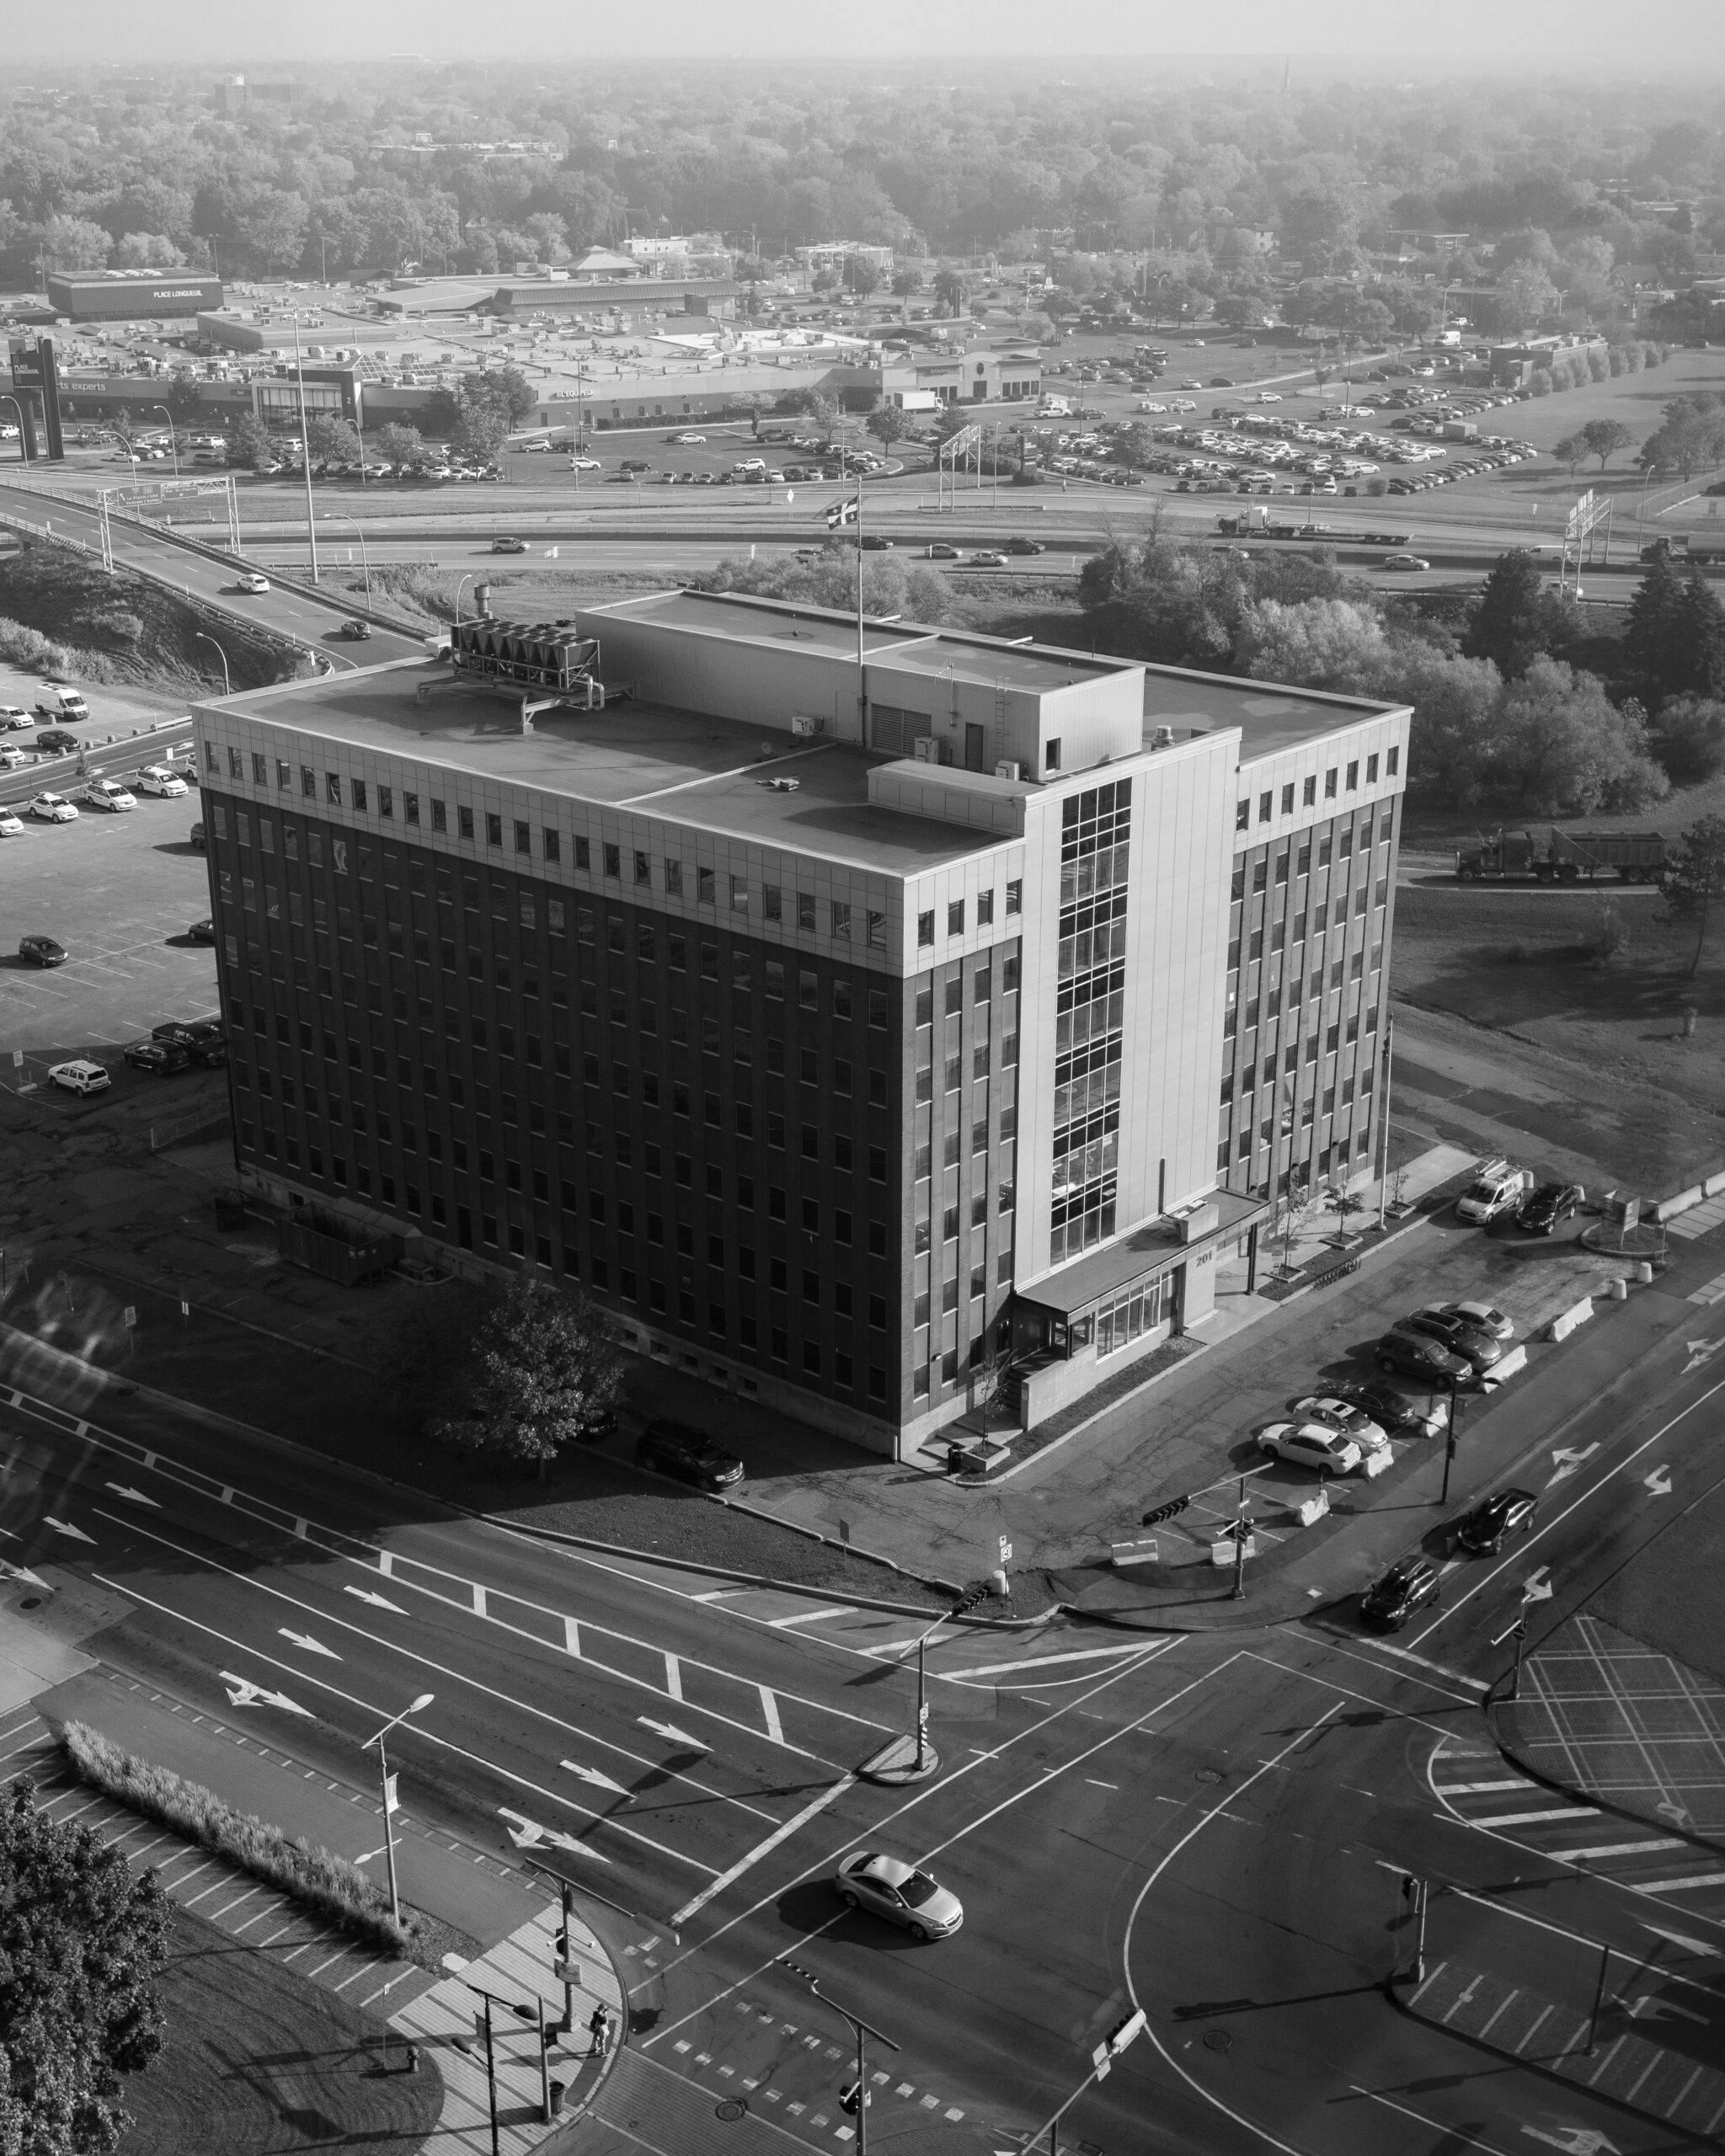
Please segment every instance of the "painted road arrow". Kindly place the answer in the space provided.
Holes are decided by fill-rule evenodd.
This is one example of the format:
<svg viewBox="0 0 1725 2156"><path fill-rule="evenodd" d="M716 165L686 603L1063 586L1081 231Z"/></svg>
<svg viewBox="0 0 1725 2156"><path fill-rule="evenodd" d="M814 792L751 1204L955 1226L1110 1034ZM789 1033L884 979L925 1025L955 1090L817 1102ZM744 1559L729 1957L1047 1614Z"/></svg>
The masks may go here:
<svg viewBox="0 0 1725 2156"><path fill-rule="evenodd" d="M1551 1456L1555 1470L1546 1486L1549 1488L1575 1474L1584 1461L1599 1449L1597 1441L1579 1450L1567 1448L1554 1449Z"/></svg>
<svg viewBox="0 0 1725 2156"><path fill-rule="evenodd" d="M344 1592L371 1605L403 1614L407 1614L403 1609L379 1594L348 1584L344 1588Z"/></svg>
<svg viewBox="0 0 1725 2156"><path fill-rule="evenodd" d="M632 1794L627 1788L598 1770L584 1766L568 1759L559 1762L563 1767L586 1783L627 1798Z"/></svg>
<svg viewBox="0 0 1725 2156"><path fill-rule="evenodd" d="M74 1525L45 1515L43 1523L52 1530L67 1537L94 1546L94 1539Z"/></svg>
<svg viewBox="0 0 1725 2156"><path fill-rule="evenodd" d="M1541 1566L1523 1582L1522 1597L1525 1604L1551 1598L1555 1591L1548 1578L1550 1566Z"/></svg>
<svg viewBox="0 0 1725 2156"><path fill-rule="evenodd" d="M286 1628L280 1628L280 1635L306 1651L339 1661L343 1657L308 1635L301 1635Z"/></svg>
<svg viewBox="0 0 1725 2156"><path fill-rule="evenodd" d="M160 1509L158 1502L136 1488L109 1481L104 1486L116 1495L131 1502Z"/></svg>
<svg viewBox="0 0 1725 2156"><path fill-rule="evenodd" d="M1687 1344L1690 1358L1685 1366L1685 1374L1701 1368L1721 1348L1725 1347L1725 1339L1690 1341Z"/></svg>
<svg viewBox="0 0 1725 2156"><path fill-rule="evenodd" d="M499 1813L508 1823L509 1836L515 1847L526 1849L549 1845L604 1864L610 1860L581 1840L556 1830L550 1829L506 1807L499 1807Z"/></svg>
<svg viewBox="0 0 1725 2156"><path fill-rule="evenodd" d="M309 1719L314 1718L310 1711L284 1694L270 1691L251 1681L223 1671L221 1674L224 1684L230 1688L228 1694L231 1705L238 1707L258 1704L270 1705Z"/></svg>
<svg viewBox="0 0 1725 2156"><path fill-rule="evenodd" d="M1655 1470L1644 1479L1644 1486L1653 1496L1660 1497L1672 1494L1669 1465L1663 1465Z"/></svg>
<svg viewBox="0 0 1725 2156"><path fill-rule="evenodd" d="M1524 2125L1523 2134L1565 2153L1563 2156L1621 2156L1617 2145L1597 2130L1578 2127L1563 2127L1552 2133Z"/></svg>
<svg viewBox="0 0 1725 2156"><path fill-rule="evenodd" d="M45 1593L53 1593L53 1589L36 1574L26 1567L14 1565L6 1561L0 1561L0 1574L8 1578L39 1589Z"/></svg>
<svg viewBox="0 0 1725 2156"><path fill-rule="evenodd" d="M643 1716L638 1718L638 1723L664 1737L667 1742L702 1752L710 1752L712 1748L704 1741L692 1736L674 1726Z"/></svg>

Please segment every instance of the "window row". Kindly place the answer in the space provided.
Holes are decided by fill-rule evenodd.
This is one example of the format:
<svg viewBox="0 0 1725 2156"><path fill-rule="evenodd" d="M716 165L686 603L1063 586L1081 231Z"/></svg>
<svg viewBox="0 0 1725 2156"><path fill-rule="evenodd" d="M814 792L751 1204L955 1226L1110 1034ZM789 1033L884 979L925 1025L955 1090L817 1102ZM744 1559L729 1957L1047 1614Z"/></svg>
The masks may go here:
<svg viewBox="0 0 1725 2156"><path fill-rule="evenodd" d="M1272 788L1260 791L1257 796L1257 821L1260 824L1270 822L1277 813L1277 791ZM1317 775L1308 775L1299 787L1300 808L1309 808L1317 805ZM1337 798L1343 766L1331 766L1323 774L1323 798L1328 800ZM1252 800L1249 796L1236 803L1236 830L1249 830L1252 821ZM1290 816L1295 810L1295 783L1289 781L1279 789L1279 814ZM1356 758L1346 763L1344 791L1357 791L1360 785L1361 762ZM1365 759L1365 784L1369 786L1380 782L1380 756L1375 752ZM1391 746L1382 758L1386 774L1391 778L1399 773L1400 746Z"/></svg>
<svg viewBox="0 0 1725 2156"><path fill-rule="evenodd" d="M966 932L967 902L961 899L948 902L946 910L946 935L962 936ZM990 890L975 894L974 919L977 926L991 926L995 920L995 892ZM1005 885L1004 917L1011 918L1023 913L1023 879L1011 879ZM918 947L932 947L936 941L937 910L918 912Z"/></svg>

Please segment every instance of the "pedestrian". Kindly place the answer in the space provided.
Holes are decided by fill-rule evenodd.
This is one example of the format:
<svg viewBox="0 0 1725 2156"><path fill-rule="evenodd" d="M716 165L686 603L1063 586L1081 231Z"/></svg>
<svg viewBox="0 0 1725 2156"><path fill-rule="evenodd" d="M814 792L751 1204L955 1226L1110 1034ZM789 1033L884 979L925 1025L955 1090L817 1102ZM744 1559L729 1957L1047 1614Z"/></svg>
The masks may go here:
<svg viewBox="0 0 1725 2156"><path fill-rule="evenodd" d="M595 2009L589 2023L590 2042L589 2057L602 2058L607 2054L611 2033L609 2018L606 2007L601 2003Z"/></svg>

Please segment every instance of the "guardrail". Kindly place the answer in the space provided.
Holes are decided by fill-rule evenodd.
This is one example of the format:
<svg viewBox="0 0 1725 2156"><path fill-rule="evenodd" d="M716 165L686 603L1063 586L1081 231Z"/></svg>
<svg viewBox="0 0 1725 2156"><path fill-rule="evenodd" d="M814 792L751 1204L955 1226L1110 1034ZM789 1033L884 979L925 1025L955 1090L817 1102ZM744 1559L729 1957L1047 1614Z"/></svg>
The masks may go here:
<svg viewBox="0 0 1725 2156"><path fill-rule="evenodd" d="M185 1117L162 1124L151 1124L148 1134L148 1150L153 1155L174 1145L214 1135L232 1128L232 1113L226 1107L214 1113Z"/></svg>

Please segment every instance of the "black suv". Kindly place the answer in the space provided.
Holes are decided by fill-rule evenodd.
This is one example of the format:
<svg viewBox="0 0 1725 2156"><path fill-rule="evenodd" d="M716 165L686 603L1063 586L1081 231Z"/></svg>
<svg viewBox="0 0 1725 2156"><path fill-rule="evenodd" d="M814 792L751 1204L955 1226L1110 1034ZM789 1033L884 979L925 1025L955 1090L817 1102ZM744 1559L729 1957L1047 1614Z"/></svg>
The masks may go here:
<svg viewBox="0 0 1725 2156"><path fill-rule="evenodd" d="M636 1465L713 1492L730 1487L741 1481L745 1471L742 1461L701 1432L674 1422L657 1420L649 1424L636 1445Z"/></svg>
<svg viewBox="0 0 1725 2156"><path fill-rule="evenodd" d="M1560 1222L1573 1217L1583 1197L1580 1186L1547 1182L1538 1185L1521 1203L1514 1215L1517 1225L1531 1234L1551 1235Z"/></svg>
<svg viewBox="0 0 1725 2156"><path fill-rule="evenodd" d="M227 1047L226 1033L218 1021L208 1020L198 1022L165 1022L152 1027L152 1038L155 1042L182 1047L192 1062L204 1067L216 1067L227 1062Z"/></svg>
<svg viewBox="0 0 1725 2156"><path fill-rule="evenodd" d="M1361 1594L1360 1617L1371 1626L1386 1630L1398 1630L1420 1609L1439 1598L1442 1578L1436 1566L1423 1556L1414 1556L1401 1560Z"/></svg>
<svg viewBox="0 0 1725 2156"><path fill-rule="evenodd" d="M123 1048L123 1059L128 1065L160 1077L187 1069L191 1059L186 1049L177 1042L165 1042L152 1038L132 1043Z"/></svg>

